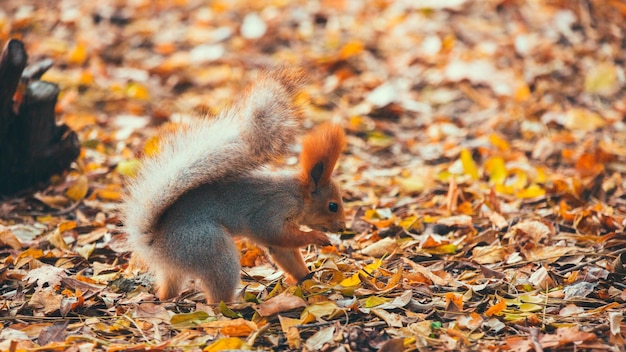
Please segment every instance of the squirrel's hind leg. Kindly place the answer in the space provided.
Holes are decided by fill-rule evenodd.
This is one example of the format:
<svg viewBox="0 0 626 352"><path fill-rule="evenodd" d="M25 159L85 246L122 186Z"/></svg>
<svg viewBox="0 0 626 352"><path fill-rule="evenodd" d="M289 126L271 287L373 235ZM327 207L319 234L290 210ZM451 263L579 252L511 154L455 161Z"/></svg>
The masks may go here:
<svg viewBox="0 0 626 352"><path fill-rule="evenodd" d="M180 273L174 272L170 270L159 269L156 273L156 277L157 295L161 301L163 301L175 297L179 294L181 287L182 282L184 279L184 275L180 275Z"/></svg>
<svg viewBox="0 0 626 352"><path fill-rule="evenodd" d="M240 262L238 249L230 236L222 228L212 232L208 248L203 248L204 253L193 255L194 265L194 271L192 275L201 279L200 286L203 290L206 297L207 303L234 302L235 292L240 282Z"/></svg>

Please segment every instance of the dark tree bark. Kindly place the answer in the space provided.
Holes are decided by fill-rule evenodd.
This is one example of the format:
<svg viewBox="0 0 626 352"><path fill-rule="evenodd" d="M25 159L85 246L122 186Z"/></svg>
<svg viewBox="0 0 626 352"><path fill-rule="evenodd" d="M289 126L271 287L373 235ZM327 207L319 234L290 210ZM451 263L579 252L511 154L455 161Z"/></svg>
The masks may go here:
<svg viewBox="0 0 626 352"><path fill-rule="evenodd" d="M80 150L77 135L65 125L57 125L55 118L55 106L59 92L58 86L52 83L37 80L53 63L49 60L45 60L26 69L27 55L23 45L19 40L11 39L5 46L0 57L0 195L9 195L45 183L52 175L62 172L78 157Z"/></svg>

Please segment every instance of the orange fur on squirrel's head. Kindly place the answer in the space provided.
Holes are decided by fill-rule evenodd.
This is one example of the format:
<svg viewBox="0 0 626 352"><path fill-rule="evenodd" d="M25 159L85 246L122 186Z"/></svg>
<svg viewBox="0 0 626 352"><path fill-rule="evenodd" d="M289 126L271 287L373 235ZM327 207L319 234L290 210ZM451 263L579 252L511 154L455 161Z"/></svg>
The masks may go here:
<svg viewBox="0 0 626 352"><path fill-rule="evenodd" d="M320 126L305 136L302 143L300 178L307 202L303 224L313 229L324 231L342 231L345 227L345 219L340 189L336 183L331 180L331 175L339 157L346 143L345 133L339 125L327 123Z"/></svg>

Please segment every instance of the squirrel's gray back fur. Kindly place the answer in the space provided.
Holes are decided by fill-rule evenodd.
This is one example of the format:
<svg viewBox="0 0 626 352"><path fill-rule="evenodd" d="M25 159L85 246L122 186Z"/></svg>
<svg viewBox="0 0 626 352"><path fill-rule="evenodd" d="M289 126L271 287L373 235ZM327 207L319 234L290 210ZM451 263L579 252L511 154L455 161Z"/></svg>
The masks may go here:
<svg viewBox="0 0 626 352"><path fill-rule="evenodd" d="M129 183L127 196L123 208L124 225L133 245L149 242L153 228L161 216L182 194L199 186L245 174L263 165L284 154L293 142L299 131L301 113L293 105L294 96L302 84L302 75L296 70L278 70L265 73L240 101L222 112L215 118L196 121L165 138L161 142L158 155L144 160L136 178Z"/></svg>

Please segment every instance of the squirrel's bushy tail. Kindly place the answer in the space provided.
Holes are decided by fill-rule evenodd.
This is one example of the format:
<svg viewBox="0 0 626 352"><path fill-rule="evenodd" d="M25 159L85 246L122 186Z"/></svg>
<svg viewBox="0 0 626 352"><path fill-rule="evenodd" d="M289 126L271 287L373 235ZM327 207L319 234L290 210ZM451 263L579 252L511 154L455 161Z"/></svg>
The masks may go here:
<svg viewBox="0 0 626 352"><path fill-rule="evenodd" d="M147 236L164 211L169 207L184 193L201 185L226 179L259 167L284 154L295 139L299 131L301 111L292 103L304 80L301 71L294 69L281 69L263 72L256 83L244 96L242 100L220 113L216 118L197 121L162 140L157 156L145 159L137 177L128 185L128 193L124 206L124 226L132 242L140 241Z"/></svg>

